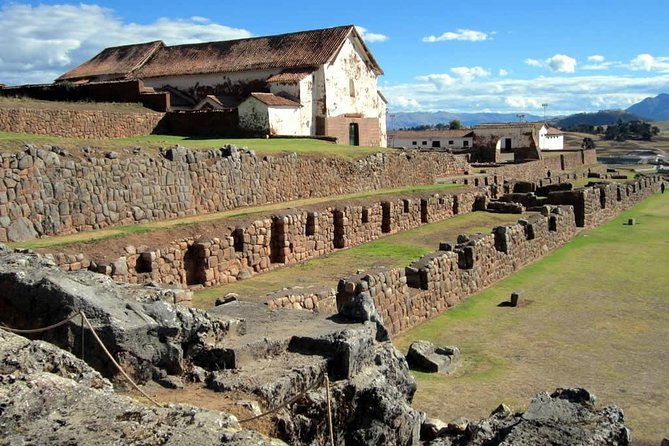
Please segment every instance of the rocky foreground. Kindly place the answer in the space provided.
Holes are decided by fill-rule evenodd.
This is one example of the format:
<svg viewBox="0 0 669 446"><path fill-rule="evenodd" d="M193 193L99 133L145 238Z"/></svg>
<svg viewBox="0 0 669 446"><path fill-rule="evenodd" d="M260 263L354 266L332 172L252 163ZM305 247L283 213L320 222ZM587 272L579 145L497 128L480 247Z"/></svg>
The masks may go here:
<svg viewBox="0 0 669 446"><path fill-rule="evenodd" d="M327 402L323 376L330 377L335 441L337 445L414 445L422 442L434 445L546 445L629 445L629 431L624 427L622 410L614 406L596 410L593 396L583 389L561 390L535 398L525 413L512 413L502 406L487 419L476 422L461 420L447 424L430 420L410 406L416 386L404 358L388 339L381 319L364 295L339 304L344 314L325 315L302 310L272 310L252 303L234 302L206 312L174 305L170 290L116 284L108 278L88 271L65 273L56 268L50 259L29 252L19 253L0 247L0 323L11 327L36 328L53 324L81 311L89 319L107 347L135 380L143 384L151 380L176 388L190 380L227 395L252 395L265 409L286 406L268 416L275 439L247 429L233 415L181 405L157 407L117 395L111 382L120 385L118 374L77 318L40 336L51 343L23 338L0 329L0 445L49 444L73 445L132 444L142 445L213 444L255 445L288 443L298 445L327 444ZM85 363L68 352L82 352L82 335Z"/></svg>

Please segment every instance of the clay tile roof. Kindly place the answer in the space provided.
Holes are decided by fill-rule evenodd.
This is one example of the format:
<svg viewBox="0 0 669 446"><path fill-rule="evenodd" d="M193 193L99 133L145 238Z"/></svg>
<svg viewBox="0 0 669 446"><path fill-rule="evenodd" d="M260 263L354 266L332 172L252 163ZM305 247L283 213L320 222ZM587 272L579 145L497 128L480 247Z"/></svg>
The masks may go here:
<svg viewBox="0 0 669 446"><path fill-rule="evenodd" d="M131 73L147 61L147 59L159 49L166 47L162 41L155 41L153 42L107 48L90 60L60 76L56 81L61 81L68 80L73 81L85 78L94 78L98 76L108 76L120 79L129 77Z"/></svg>
<svg viewBox="0 0 669 446"><path fill-rule="evenodd" d="M281 96L274 95L273 93L267 93L255 92L250 95L265 104L269 106L299 107L302 105L298 102Z"/></svg>
<svg viewBox="0 0 669 446"><path fill-rule="evenodd" d="M281 73L270 76L267 81L269 83L296 83L300 81L315 71L315 68L298 68L296 69L291 69L283 70Z"/></svg>
<svg viewBox="0 0 669 446"><path fill-rule="evenodd" d="M350 25L323 29L278 35L226 41L179 45L161 48L133 75L140 79L153 77L245 71L252 70L282 68L299 68L320 66L333 60L347 37L352 34L359 40L362 51L366 54L372 69L379 75L382 71L353 26Z"/></svg>
<svg viewBox="0 0 669 446"><path fill-rule="evenodd" d="M563 133L562 131L558 129L553 127L549 127L547 131L547 134L550 135L562 135Z"/></svg>

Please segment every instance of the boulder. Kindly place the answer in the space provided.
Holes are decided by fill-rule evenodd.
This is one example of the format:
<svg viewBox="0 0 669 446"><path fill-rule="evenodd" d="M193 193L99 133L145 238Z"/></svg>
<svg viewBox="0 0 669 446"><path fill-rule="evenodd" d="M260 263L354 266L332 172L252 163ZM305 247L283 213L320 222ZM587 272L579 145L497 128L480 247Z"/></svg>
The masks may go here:
<svg viewBox="0 0 669 446"><path fill-rule="evenodd" d="M476 422L469 422L465 429L448 429L440 431L438 438L428 443L429 446L481 446L493 444L502 444L511 446L548 445L566 445L626 446L630 444L630 432L624 424L623 410L614 405L598 410L594 407L595 397L583 388L567 389L560 388L551 394L543 393L536 396L524 413L511 413L508 408L496 409L490 417Z"/></svg>
<svg viewBox="0 0 669 446"><path fill-rule="evenodd" d="M114 437L124 444L150 444L173 445L193 444L212 445L216 444L251 445L286 445L279 440L268 438L257 432L242 429L235 417L227 413L201 409L179 404L159 407L117 395L109 382L84 362L52 345L41 341L31 341L0 329L0 436L3 444L82 444L94 446L108 445Z"/></svg>
<svg viewBox="0 0 669 446"><path fill-rule="evenodd" d="M460 352L458 348L453 346L439 347L435 347L431 342L418 340L412 343L406 357L408 364L411 369L431 373L448 373L454 370L460 358Z"/></svg>

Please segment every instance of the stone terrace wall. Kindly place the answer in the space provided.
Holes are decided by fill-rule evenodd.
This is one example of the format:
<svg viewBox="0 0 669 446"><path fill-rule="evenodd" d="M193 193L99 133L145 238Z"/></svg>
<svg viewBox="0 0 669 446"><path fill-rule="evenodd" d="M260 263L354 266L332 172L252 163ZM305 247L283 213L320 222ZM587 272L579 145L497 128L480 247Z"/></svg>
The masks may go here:
<svg viewBox="0 0 669 446"><path fill-rule="evenodd" d="M555 175L559 175L562 171L574 169L581 166L593 165L597 163L596 154L596 150L578 150L574 151L565 151L558 154L553 152L549 155L544 154L543 158L539 160L515 164L509 164L501 165L493 170L498 177L500 183L504 180L534 181L539 178L549 178Z"/></svg>
<svg viewBox="0 0 669 446"><path fill-rule="evenodd" d="M214 236L195 235L173 241L165 246L128 246L121 257L108 261L92 258L84 253L72 254L58 253L54 255L56 263L64 270L91 269L110 276L119 281L138 283L148 280L172 284L213 286L244 279L280 266L292 264L321 256L339 249L358 245L394 233L418 227L424 223L442 220L458 214L465 214L477 209L483 209L488 198L488 188L480 188L431 195L423 198L413 195L388 201L370 199L363 204L345 205L308 211L295 209L256 219L249 223L226 221L216 228ZM86 246L92 252L97 251L94 243Z"/></svg>
<svg viewBox="0 0 669 446"><path fill-rule="evenodd" d="M0 130L10 132L39 134L66 137L95 139L100 138L118 138L148 135L152 133L165 114L157 112L116 112L100 110L76 110L16 108L10 109L0 108Z"/></svg>
<svg viewBox="0 0 669 446"><path fill-rule="evenodd" d="M576 219L573 206L546 206L542 215L523 220L513 225L496 227L491 234L484 235L460 236L457 245L442 243L441 250L427 255L403 269L378 269L342 279L338 285L337 296L338 307L352 300L363 300L366 295L372 299L390 334L397 334L441 313L476 292L510 275L525 265L536 260L572 239L577 231ZM643 200L659 189L659 177L646 177L625 186L609 185L588 188L580 196L590 209L588 221L598 224ZM599 200L603 189L606 197L612 196L614 201ZM619 201L616 195L618 191L625 191Z"/></svg>
<svg viewBox="0 0 669 446"><path fill-rule="evenodd" d="M551 204L573 205L577 226L587 228L596 226L634 205L639 201L639 195L644 198L659 188L659 181L657 177L643 177L635 181L627 184L615 183L605 183L586 188L569 191L556 191L548 194L547 202Z"/></svg>
<svg viewBox="0 0 669 446"><path fill-rule="evenodd" d="M381 153L353 161L335 158L315 159L294 155L261 158L250 152L229 147L223 149L195 152L181 148L167 149L161 157L138 153L115 159L87 155L80 159L56 153L48 148L29 147L23 154L0 154L0 165L3 170L0 180L0 242L24 240L45 235L55 235L102 228L113 225L152 221L309 197L321 197L410 185L433 184L437 178L464 173L469 167L464 158L446 153Z"/></svg>

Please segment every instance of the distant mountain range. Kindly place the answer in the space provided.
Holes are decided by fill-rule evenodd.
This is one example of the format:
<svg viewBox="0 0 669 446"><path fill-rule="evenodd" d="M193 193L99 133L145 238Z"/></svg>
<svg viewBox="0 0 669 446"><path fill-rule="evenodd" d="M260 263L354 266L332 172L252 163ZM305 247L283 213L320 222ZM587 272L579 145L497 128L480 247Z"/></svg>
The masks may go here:
<svg viewBox="0 0 669 446"><path fill-rule="evenodd" d="M446 124L455 119L459 120L463 125L468 127L484 123L494 123L517 122L521 119L514 113L455 113L439 111L437 112L402 112L392 113L388 115L387 120L388 130L394 130L404 128L409 128L427 125L432 126L439 124ZM539 116L530 114L526 114L521 118L525 121L541 121L543 118Z"/></svg>
<svg viewBox="0 0 669 446"><path fill-rule="evenodd" d="M548 119L551 125L563 128L576 127L580 125L594 125L592 126L615 124L618 120L629 121L635 120L658 121L669 121L669 94L661 94L653 98L647 98L629 107L625 110L605 110L592 113L580 113L563 117L555 117ZM531 114L520 115L515 113L456 113L440 111L438 112L400 112L388 114L387 125L389 130L422 126L435 126L439 124L447 124L454 119L458 120L465 126L469 127L484 123L501 123L525 121L535 122L542 121L543 117Z"/></svg>
<svg viewBox="0 0 669 446"><path fill-rule="evenodd" d="M605 110L592 113L579 113L560 118L550 120L551 125L564 129L572 128L583 125L596 126L602 126L616 123L620 120L625 121L644 120L644 118L635 114L633 114L623 110Z"/></svg>
<svg viewBox="0 0 669 446"><path fill-rule="evenodd" d="M660 94L653 98L647 98L638 103L627 108L626 111L637 115L647 119L648 120L665 121L669 120L669 94Z"/></svg>

